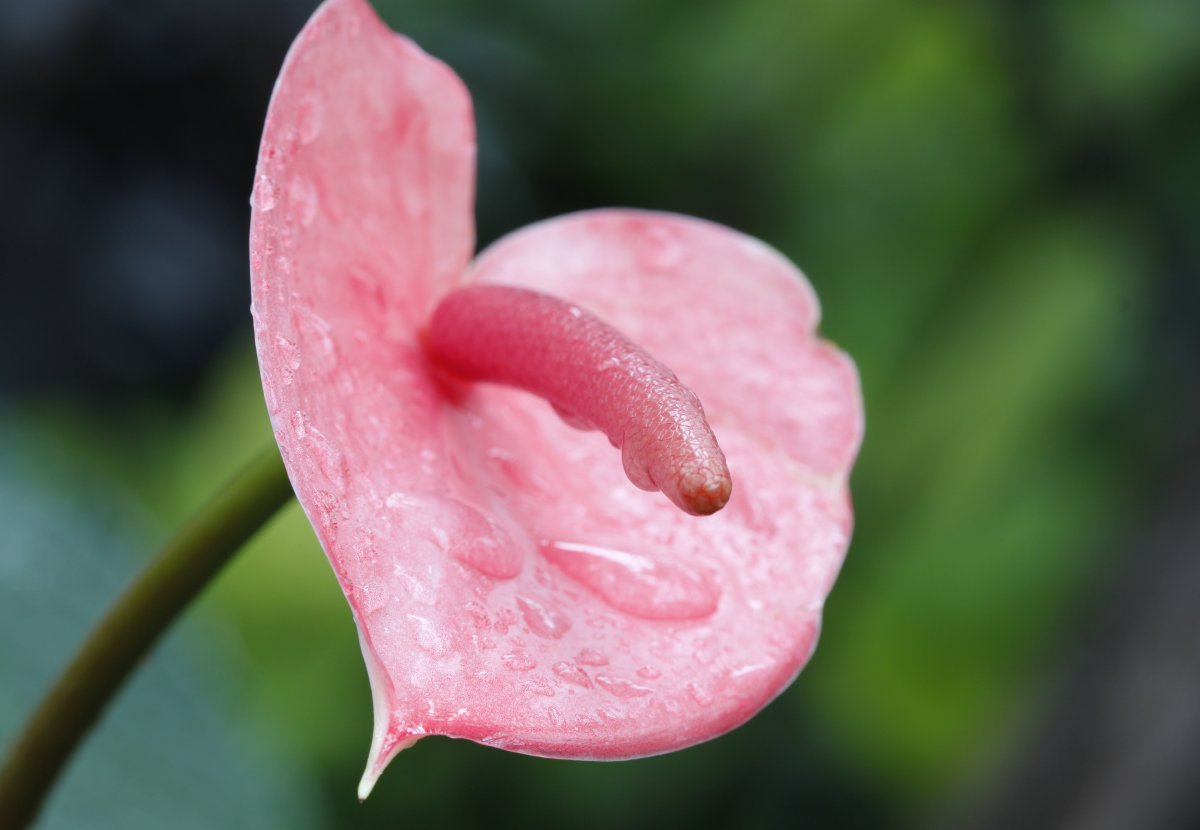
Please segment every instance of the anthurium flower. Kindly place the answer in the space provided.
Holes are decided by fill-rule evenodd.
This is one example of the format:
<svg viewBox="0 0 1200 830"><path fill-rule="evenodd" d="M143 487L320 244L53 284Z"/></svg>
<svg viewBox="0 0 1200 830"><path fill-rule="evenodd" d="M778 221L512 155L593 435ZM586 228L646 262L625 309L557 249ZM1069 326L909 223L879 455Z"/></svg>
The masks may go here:
<svg viewBox="0 0 1200 830"><path fill-rule="evenodd" d="M268 111L252 199L251 254L255 331L267 406L290 478L354 611L374 697L375 733L360 793L365 796L390 758L425 735L448 735L524 753L563 758L620 759L666 752L714 737L745 721L789 685L814 648L823 604L844 556L852 524L846 480L863 432L860 394L853 362L816 336L818 301L802 274L779 254L754 239L695 218L631 210L585 211L528 227L496 243L473 262L474 127L469 93L452 71L385 27L363 0L327 0L304 28L287 57Z"/></svg>

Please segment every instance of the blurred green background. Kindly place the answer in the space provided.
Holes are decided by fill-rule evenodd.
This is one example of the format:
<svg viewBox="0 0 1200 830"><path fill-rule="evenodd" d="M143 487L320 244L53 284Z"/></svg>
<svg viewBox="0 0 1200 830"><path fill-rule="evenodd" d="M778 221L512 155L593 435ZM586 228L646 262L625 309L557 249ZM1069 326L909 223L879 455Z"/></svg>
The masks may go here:
<svg viewBox="0 0 1200 830"><path fill-rule="evenodd" d="M45 813L46 828L146 827L701 826L752 828L1081 827L1200 827L1200 482L1200 335L1200 5L1191 0L960 1L614 0L592 3L389 0L377 4L386 21L456 68L473 92L479 125L478 229L481 244L536 219L579 208L624 204L700 215L761 237L802 266L823 298L823 332L855 356L862 374L869 429L854 479L857 531L813 661L796 684L747 726L710 744L665 757L617 764L550 762L435 738L398 757L363 807L353 797L370 735L370 696L349 612L310 530L294 505L257 538L157 652L78 759ZM42 4L0 4L4 171L4 304L0 316L0 743L4 743L90 623L156 543L271 438L252 353L244 233L257 138L275 72L312 3L167 3L127 9L81 0Z"/></svg>

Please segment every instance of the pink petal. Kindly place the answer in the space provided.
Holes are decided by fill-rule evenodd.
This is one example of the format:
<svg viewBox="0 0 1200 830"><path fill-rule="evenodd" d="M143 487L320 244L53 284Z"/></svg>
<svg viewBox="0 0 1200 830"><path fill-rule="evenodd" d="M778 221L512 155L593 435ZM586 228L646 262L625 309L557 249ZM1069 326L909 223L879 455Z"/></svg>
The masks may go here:
<svg viewBox="0 0 1200 830"><path fill-rule="evenodd" d="M470 281L516 284L559 296L593 312L634 340L668 367L701 398L709 421L725 447L724 418L734 418L772 452L780 449L809 476L844 478L856 455L863 428L857 375L852 362L835 348L814 338L820 312L812 287L792 263L760 241L704 220L644 211L604 210L570 215L533 225L497 242L478 257Z"/></svg>
<svg viewBox="0 0 1200 830"><path fill-rule="evenodd" d="M307 334L323 341L326 323L346 328L359 340L387 337L406 341L438 295L460 279L474 249L472 211L475 171L474 123L470 98L459 77L408 40L389 31L364 0L327 0L314 14L289 51L268 110L252 198L251 255L255 284L254 304L261 324L296 343ZM369 315L378 331L362 328Z"/></svg>
<svg viewBox="0 0 1200 830"><path fill-rule="evenodd" d="M251 242L255 328L267 405L289 474L355 612L375 698L376 730L363 795L395 752L426 734L447 734L531 754L584 758L620 758L664 752L713 737L745 720L788 685L814 646L821 608L848 543L851 518L845 483L863 429L857 378L848 357L815 339L816 299L796 269L760 243L715 225L666 215L614 211L576 215L531 227L499 243L480 258L469 279L529 286L577 303L632 337L698 393L735 478L733 499L720 514L700 520L629 484L617 453L601 435L570 429L543 400L513 389L482 385L455 393L433 376L418 344L418 329L436 300L460 279L471 247L470 206L474 151L469 99L451 71L385 29L362 0L328 0L305 28L288 57L268 113L255 189Z"/></svg>
<svg viewBox="0 0 1200 830"><path fill-rule="evenodd" d="M486 732L507 726L503 746L535 754L607 758L658 753L708 739L741 723L782 691L803 665L815 644L821 609L844 556L852 523L846 483L863 431L857 372L849 358L813 335L819 310L808 282L791 264L762 243L712 223L666 214L612 210L575 214L535 225L507 237L482 254L471 272L471 282L514 284L550 293L587 308L635 339L697 393L725 453L736 486L726 509L699 520L633 488L624 477L619 456L601 435L571 430L538 398L504 387L478 387L459 406L474 429L480 467L500 482L504 510L538 546L540 556L516 579L488 588L488 609L502 609L526 592L556 599L566 618L583 622L553 642L530 637L527 650L539 665L557 666L586 651L603 654L605 678L620 678L650 691L617 699L611 685L530 702L478 700L473 711Z"/></svg>

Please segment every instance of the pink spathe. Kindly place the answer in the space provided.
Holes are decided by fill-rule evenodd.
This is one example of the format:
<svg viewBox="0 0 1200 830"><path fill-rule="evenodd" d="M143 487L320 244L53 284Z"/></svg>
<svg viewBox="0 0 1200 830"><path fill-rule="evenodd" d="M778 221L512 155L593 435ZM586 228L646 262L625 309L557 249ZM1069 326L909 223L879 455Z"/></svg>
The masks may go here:
<svg viewBox="0 0 1200 830"><path fill-rule="evenodd" d="M290 50L268 112L252 200L251 255L255 331L267 405L288 473L353 609L373 689L376 725L362 796L398 750L427 735L449 735L534 755L615 760L667 752L714 737L745 721L787 686L812 653L823 605L847 548L852 519L846 482L864 426L857 375L850 359L814 336L819 313L815 295L796 268L762 243L712 223L666 214L624 210L589 211L534 225L497 242L472 263L475 151L471 99L455 73L382 25L364 0L329 0L318 10ZM465 285L505 285L543 292L610 326L677 376L673 413L695 392L712 432L682 431L713 464L723 449L734 488L725 509L700 519L630 482L671 491L670 471L626 466L603 432L572 429L546 401L516 387L450 382L421 342L437 304ZM655 411L652 399L626 405L604 391L602 374L633 352L617 350L592 366L586 413L569 399L557 402L570 418L603 428L595 412ZM637 450L654 467L664 454Z"/></svg>

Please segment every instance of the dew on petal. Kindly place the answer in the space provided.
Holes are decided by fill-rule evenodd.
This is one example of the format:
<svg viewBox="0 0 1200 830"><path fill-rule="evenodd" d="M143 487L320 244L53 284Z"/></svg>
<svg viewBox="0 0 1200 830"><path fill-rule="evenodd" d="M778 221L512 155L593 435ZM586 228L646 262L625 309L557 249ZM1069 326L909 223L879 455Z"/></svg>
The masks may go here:
<svg viewBox="0 0 1200 830"><path fill-rule="evenodd" d="M311 357L314 369L323 375L330 375L340 364L340 355L330 324L312 309L300 302L295 302L292 307L292 316L297 334L301 339L306 354Z"/></svg>
<svg viewBox="0 0 1200 830"><path fill-rule="evenodd" d="M260 173L256 178L251 197L251 203L254 208L262 212L269 212L276 206L276 187L273 181L264 173Z"/></svg>
<svg viewBox="0 0 1200 830"><path fill-rule="evenodd" d="M571 622L562 612L548 605L523 596L517 596L517 602L523 619L532 632L542 637L556 640L562 638L571 627Z"/></svg>
<svg viewBox="0 0 1200 830"><path fill-rule="evenodd" d="M457 499L444 499L441 504L443 511L441 516L435 516L431 527L452 528L454 532L446 537L450 555L459 561L488 576L505 580L515 578L521 571L524 557L523 552L509 533L496 522L481 511Z"/></svg>
<svg viewBox="0 0 1200 830"><path fill-rule="evenodd" d="M472 620L474 627L481 630L487 629L491 624L489 616L485 607L477 601L471 600L464 605L464 609L468 614Z"/></svg>
<svg viewBox="0 0 1200 830"><path fill-rule="evenodd" d="M346 491L349 472L348 464L344 455L325 435L314 427L310 426L308 430L308 440L316 456L318 467L337 493L342 496Z"/></svg>
<svg viewBox="0 0 1200 830"><path fill-rule="evenodd" d="M628 698L644 696L653 693L653 688L631 682L627 680L604 674L596 674L595 679L596 685L617 697Z"/></svg>
<svg viewBox="0 0 1200 830"><path fill-rule="evenodd" d="M499 633L503 634L507 633L509 629L516 621L516 615L510 608L503 608L498 611L496 615L496 621L493 628Z"/></svg>
<svg viewBox="0 0 1200 830"><path fill-rule="evenodd" d="M309 419L306 413L301 410L295 410L290 417L290 421L295 439L302 441L306 439L310 425Z"/></svg>
<svg viewBox="0 0 1200 830"><path fill-rule="evenodd" d="M709 707L714 701L714 697L711 691L698 683L693 682L687 685L687 690L689 695L696 704L702 707Z"/></svg>
<svg viewBox="0 0 1200 830"><path fill-rule="evenodd" d="M539 546L542 554L570 577L590 589L615 608L640 618L660 620L698 620L712 615L717 608L720 592L711 576L697 568L681 564L659 561L641 554L573 542L545 541Z"/></svg>
<svg viewBox="0 0 1200 830"><path fill-rule="evenodd" d="M571 684L584 688L592 688L592 682L586 671L575 664L568 661L561 661L552 665L552 670L558 677Z"/></svg>
<svg viewBox="0 0 1200 830"><path fill-rule="evenodd" d="M302 363L301 355L296 343L283 335L278 335L275 340L282 357L282 380L285 385L289 385L293 383L296 371L301 367Z"/></svg>
<svg viewBox="0 0 1200 830"><path fill-rule="evenodd" d="M537 667L537 660L525 652L515 652L503 655L502 660L506 667L514 671L529 671Z"/></svg>
<svg viewBox="0 0 1200 830"><path fill-rule="evenodd" d="M608 657L601 652L593 648L587 647L579 652L575 658L576 662L580 664L595 667L600 667L607 666L610 662Z"/></svg>
<svg viewBox="0 0 1200 830"><path fill-rule="evenodd" d="M414 626L418 645L423 650L437 656L442 655L446 650L446 644L435 625L430 619L409 613L408 619Z"/></svg>

